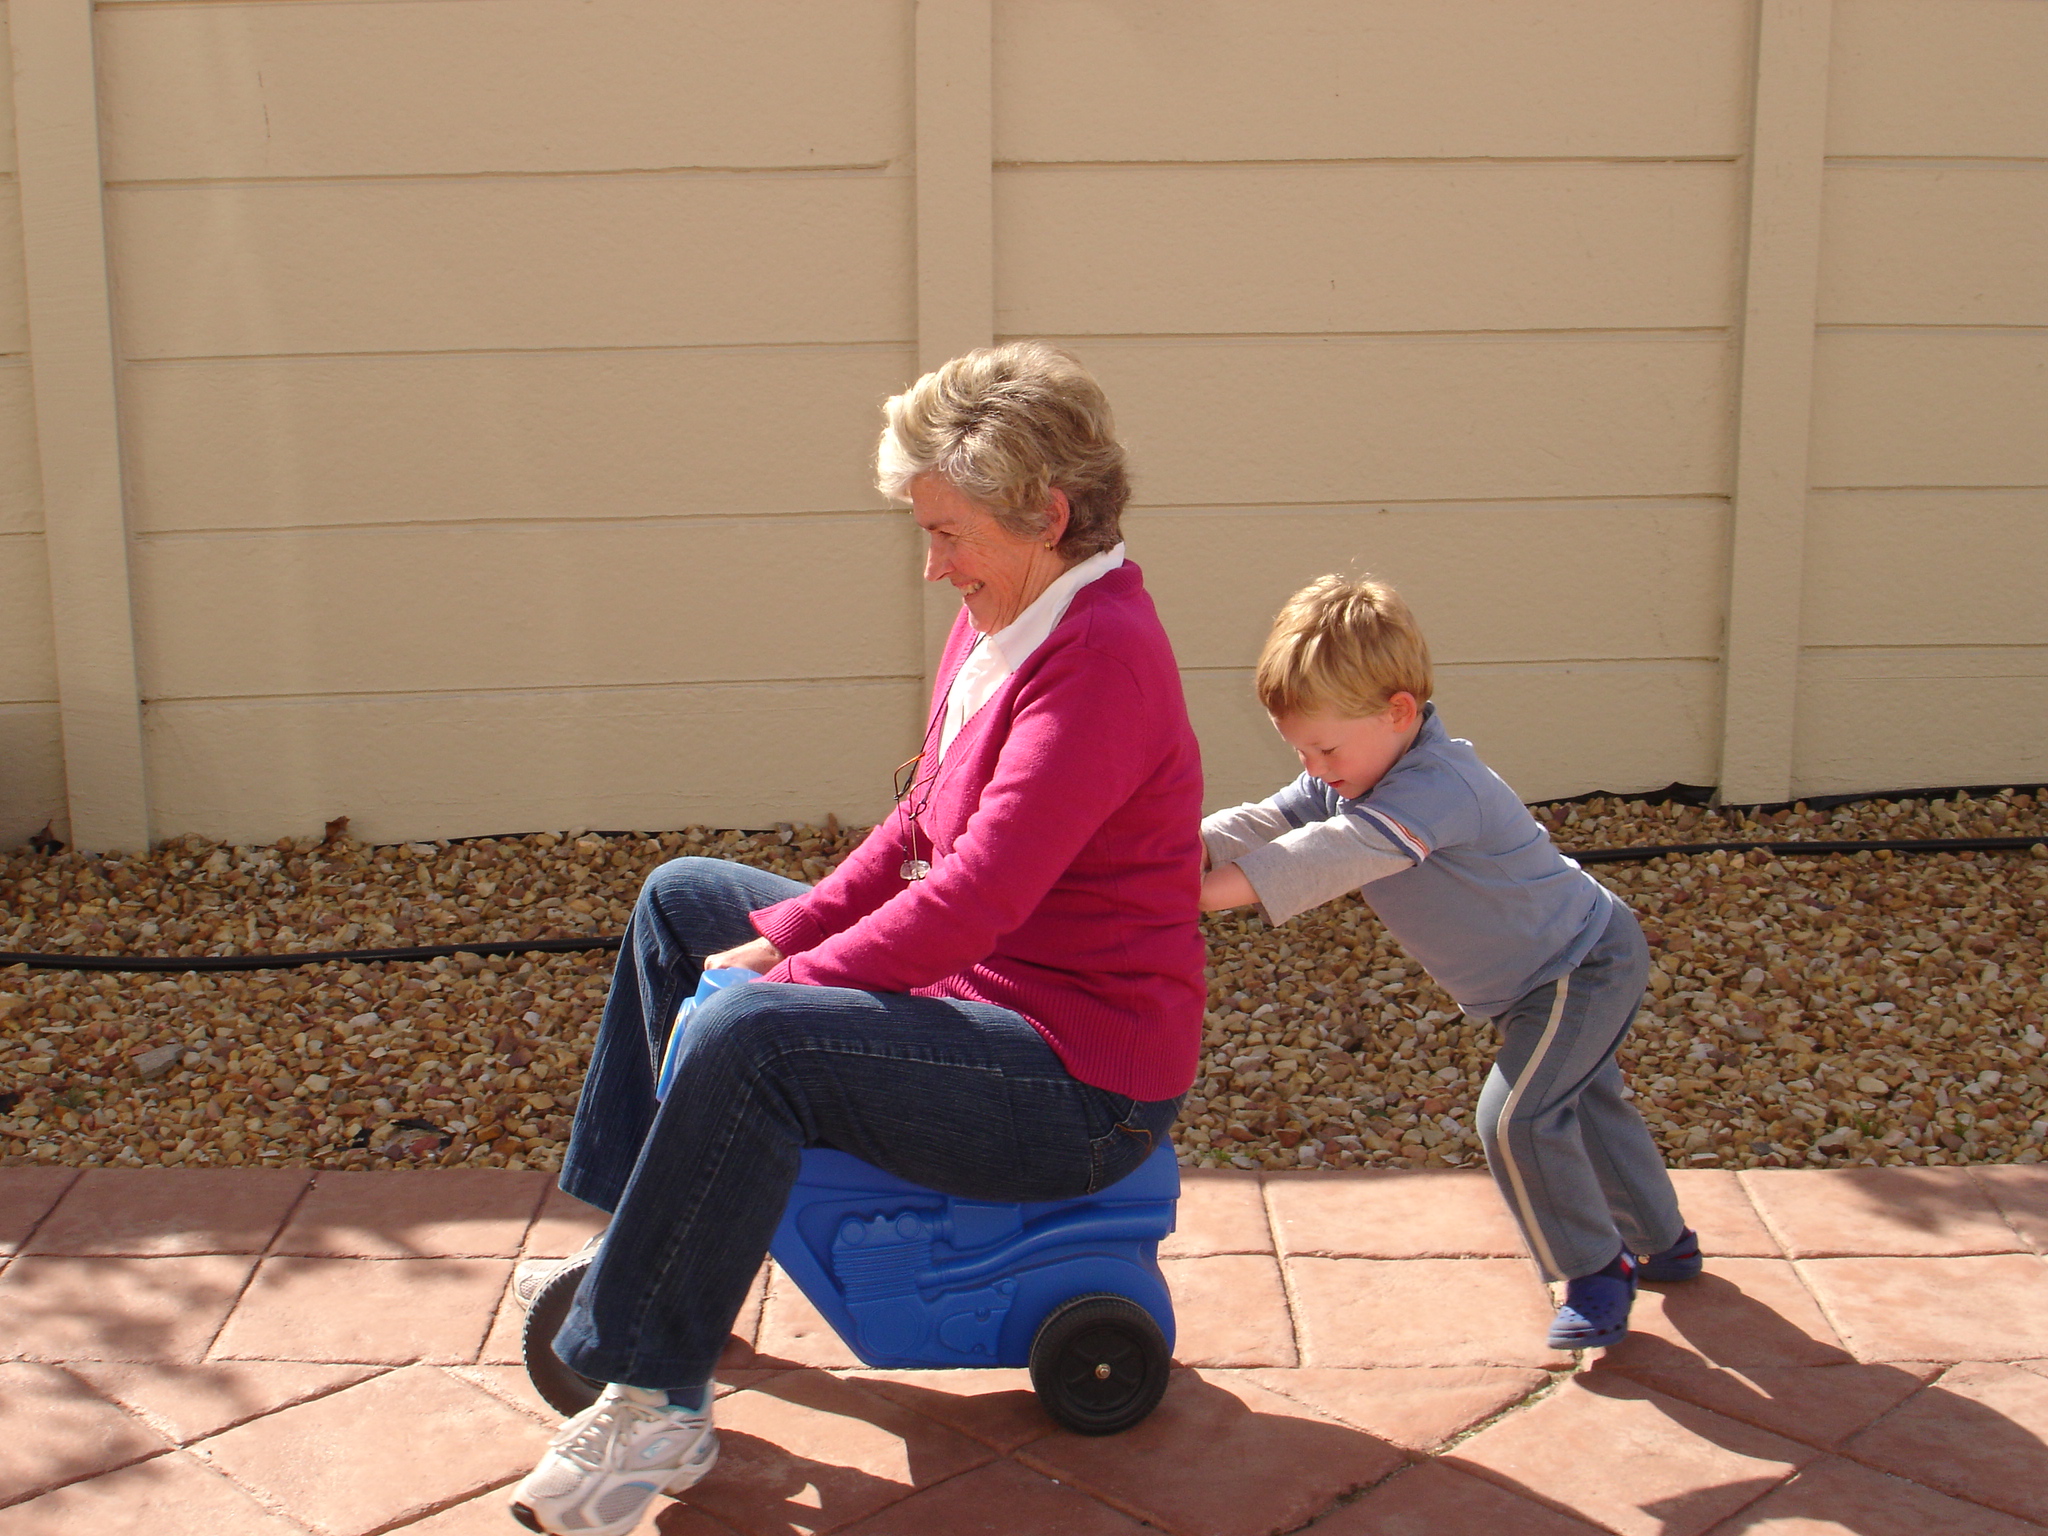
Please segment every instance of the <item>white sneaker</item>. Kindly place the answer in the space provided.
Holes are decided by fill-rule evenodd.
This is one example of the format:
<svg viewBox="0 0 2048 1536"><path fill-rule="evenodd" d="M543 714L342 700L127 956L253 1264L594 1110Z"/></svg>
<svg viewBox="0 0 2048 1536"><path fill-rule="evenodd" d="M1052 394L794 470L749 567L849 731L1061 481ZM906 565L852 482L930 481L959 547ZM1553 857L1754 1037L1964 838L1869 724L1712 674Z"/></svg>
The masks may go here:
<svg viewBox="0 0 2048 1536"><path fill-rule="evenodd" d="M514 1491L510 1512L527 1529L559 1536L623 1536L639 1524L649 1503L660 1493L682 1493L709 1472L717 1460L718 1446L709 1408L695 1410L669 1405L666 1393L610 1383L593 1405L565 1423L553 1438L549 1452Z"/></svg>
<svg viewBox="0 0 2048 1536"><path fill-rule="evenodd" d="M602 1242L604 1232L593 1235L575 1254L561 1258L536 1258L524 1260L516 1266L512 1283L513 1294L523 1309L530 1311L536 1298L549 1281L565 1267L593 1255Z"/></svg>

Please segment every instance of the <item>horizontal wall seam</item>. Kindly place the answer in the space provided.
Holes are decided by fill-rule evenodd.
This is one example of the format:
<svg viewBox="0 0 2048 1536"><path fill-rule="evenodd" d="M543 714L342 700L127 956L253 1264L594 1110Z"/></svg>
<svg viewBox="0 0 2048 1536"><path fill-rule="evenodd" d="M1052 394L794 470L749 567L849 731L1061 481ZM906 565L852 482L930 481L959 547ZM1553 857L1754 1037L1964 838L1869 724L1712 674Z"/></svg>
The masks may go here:
<svg viewBox="0 0 2048 1536"><path fill-rule="evenodd" d="M1992 641L1960 641L1956 642L1930 642L1906 644L1804 644L1801 649L1804 654L1918 654L1934 652L2048 652L2048 641L2018 642Z"/></svg>
<svg viewBox="0 0 2048 1536"><path fill-rule="evenodd" d="M2048 335L2048 325L2025 323L1972 322L1966 323L1922 322L1875 322L1823 321L1816 324L1816 334L1886 333L1988 334L1993 335L2033 334Z"/></svg>
<svg viewBox="0 0 2048 1536"><path fill-rule="evenodd" d="M541 170L483 170L435 172L360 172L324 174L123 179L106 181L108 191L181 191L219 188L378 185L425 183L501 182L615 179L724 179L748 177L846 179L885 177L892 173L907 179L908 173L900 160L810 165L720 166L661 166Z"/></svg>
<svg viewBox="0 0 2048 1536"><path fill-rule="evenodd" d="M1081 343L1129 343L1174 345L1432 340L1447 341L1541 340L1579 337L1628 340L1730 340L1730 326L1634 328L1573 328L1502 330L1118 333L1057 332L1002 333L998 341L1036 338ZM791 350L911 350L915 342L907 338L819 339L785 342L717 342L587 346L472 348L131 356L123 362L128 367L487 356L589 356L619 354Z"/></svg>
<svg viewBox="0 0 2048 1536"><path fill-rule="evenodd" d="M285 538L314 533L380 533L411 530L542 531L587 531L595 528L769 522L785 525L801 521L824 523L903 519L907 508L811 509L606 516L464 519L424 519L337 523L298 523L286 525L232 525L194 528L138 529L135 536L139 542L152 543L274 537Z"/></svg>
<svg viewBox="0 0 2048 1536"><path fill-rule="evenodd" d="M1663 340L1729 339L1733 333L1733 324L1710 326L1517 328L1513 329L1437 329L1350 331L1317 330L1311 331L1132 333L1067 331L1049 332L999 332L998 341L1037 339L1080 342L1197 344L1278 342L1283 343L1391 340L1510 340L1582 337Z"/></svg>
<svg viewBox="0 0 2048 1536"><path fill-rule="evenodd" d="M2036 168L2048 167L2048 156L1883 155L1879 156L1831 155L1824 158L1824 164L1829 167L1838 166L1924 168L1956 167L1961 169L2003 167Z"/></svg>
<svg viewBox="0 0 2048 1536"><path fill-rule="evenodd" d="M1434 656L1431 663L1436 671L1485 671L1530 672L1593 668L1617 671L1640 670L1674 671L1718 667L1722 658L1716 656L1678 655L1637 657L1564 657L1527 660L1498 659L1447 660ZM1255 665L1236 666L1181 666L1182 675L1254 675Z"/></svg>
<svg viewBox="0 0 2048 1536"><path fill-rule="evenodd" d="M418 5L422 0L94 0L95 12L133 11L154 13L184 9L244 9L305 10L324 5L337 8L376 5ZM454 0L465 4L467 0Z"/></svg>
<svg viewBox="0 0 2048 1536"><path fill-rule="evenodd" d="M291 537L303 534L465 529L519 532L531 530L583 531L593 528L767 522L784 525L803 520L819 522L893 520L904 518L908 509L898 506L867 509L810 508L617 516L393 520L137 529L138 542L158 543L251 537ZM1663 495L1517 497L1365 498L1360 500L1207 504L1129 504L1125 516L1166 515L1223 516L1304 511L1365 515L1413 509L1466 507L1479 508L1527 507L1533 513L1563 509L1658 510L1674 505L1695 504L1703 511L1724 510L1729 498L1723 493L1680 492Z"/></svg>
<svg viewBox="0 0 2048 1536"><path fill-rule="evenodd" d="M1038 160L999 159L994 162L995 171L1029 171L1096 170L1340 168L1362 166L1480 166L1736 164L1742 158L1737 153L1710 155L1567 155L1489 156L1480 155L1319 157L1259 159L1190 159Z"/></svg>
<svg viewBox="0 0 2048 1536"><path fill-rule="evenodd" d="M466 348L178 355L130 357L123 360L126 367L159 367L197 365L358 360L413 359L452 357L596 356L618 354L799 351L914 351L913 339L862 339L840 340L673 343L628 345Z"/></svg>
<svg viewBox="0 0 2048 1536"><path fill-rule="evenodd" d="M1947 493L1979 492L2000 493L2048 491L2048 484L2022 483L1983 483L1970 485L1954 484L1815 485L1809 487L1810 493L1846 494L1895 493L1906 494L1936 492Z"/></svg>
<svg viewBox="0 0 2048 1536"><path fill-rule="evenodd" d="M641 692L709 692L777 688L805 690L921 683L918 673L814 677L778 677L550 685L479 686L413 690L339 690L303 693L144 696L144 703L151 708L211 705L312 704L466 698L554 697Z"/></svg>
<svg viewBox="0 0 2048 1536"><path fill-rule="evenodd" d="M1154 504L1133 501L1126 509L1126 513L1195 513L1217 515L1274 510L1325 510L1341 512L1455 506L1492 507L1522 506L1542 510L1596 506L1623 509L1635 504L1658 506L1674 503L1712 502L1725 506L1729 499L1728 493L1697 491L1693 492L1528 496L1364 497L1346 500L1316 499L1297 501L1198 503L1187 502Z"/></svg>

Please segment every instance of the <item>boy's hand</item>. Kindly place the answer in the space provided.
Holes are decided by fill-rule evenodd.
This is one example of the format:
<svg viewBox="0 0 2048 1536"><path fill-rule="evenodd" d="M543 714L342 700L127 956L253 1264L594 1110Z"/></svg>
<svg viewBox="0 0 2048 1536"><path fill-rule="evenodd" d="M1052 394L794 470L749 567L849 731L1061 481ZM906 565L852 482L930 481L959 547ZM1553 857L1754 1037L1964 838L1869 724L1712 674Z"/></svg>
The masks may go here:
<svg viewBox="0 0 2048 1536"><path fill-rule="evenodd" d="M1258 897L1249 880L1239 865L1233 862L1212 869L1203 877L1200 896L1201 909L1205 912L1258 904Z"/></svg>

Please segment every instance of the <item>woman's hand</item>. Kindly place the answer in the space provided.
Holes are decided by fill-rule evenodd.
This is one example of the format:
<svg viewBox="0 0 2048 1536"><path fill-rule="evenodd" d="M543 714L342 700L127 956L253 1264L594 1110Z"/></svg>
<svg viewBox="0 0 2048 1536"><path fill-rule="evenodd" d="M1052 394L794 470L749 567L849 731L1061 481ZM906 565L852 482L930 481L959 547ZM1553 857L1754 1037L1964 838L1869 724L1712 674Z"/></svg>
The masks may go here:
<svg viewBox="0 0 2048 1536"><path fill-rule="evenodd" d="M1210 870L1202 879L1199 907L1206 912L1257 904L1258 897L1248 878L1239 865L1233 862Z"/></svg>
<svg viewBox="0 0 2048 1536"><path fill-rule="evenodd" d="M764 975L783 959L782 954L766 938L757 938L751 942L710 957L704 961L704 970L736 968L750 970Z"/></svg>

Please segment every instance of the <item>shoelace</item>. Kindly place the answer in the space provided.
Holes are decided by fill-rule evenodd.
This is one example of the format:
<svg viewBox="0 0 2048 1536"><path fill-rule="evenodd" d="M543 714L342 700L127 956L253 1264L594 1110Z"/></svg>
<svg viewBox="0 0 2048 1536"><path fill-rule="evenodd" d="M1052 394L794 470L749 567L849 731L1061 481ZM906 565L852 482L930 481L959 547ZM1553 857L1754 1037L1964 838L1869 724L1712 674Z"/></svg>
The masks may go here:
<svg viewBox="0 0 2048 1536"><path fill-rule="evenodd" d="M605 1445L627 1438L636 1426L684 1427L665 1410L625 1401L615 1400L594 1405L592 1409L565 1424L552 1441L553 1448L566 1458L589 1470L602 1468Z"/></svg>

